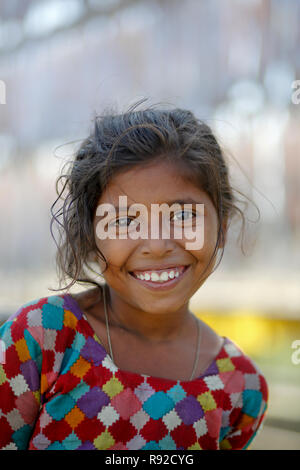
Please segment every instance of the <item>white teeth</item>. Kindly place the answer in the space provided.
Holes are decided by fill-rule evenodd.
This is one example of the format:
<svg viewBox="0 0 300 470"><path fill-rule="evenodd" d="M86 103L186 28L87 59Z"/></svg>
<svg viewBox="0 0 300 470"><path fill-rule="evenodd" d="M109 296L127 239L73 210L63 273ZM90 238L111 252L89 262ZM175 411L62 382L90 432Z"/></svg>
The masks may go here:
<svg viewBox="0 0 300 470"><path fill-rule="evenodd" d="M151 273L151 281L152 281L154 282L159 280L160 278L160 276L156 273Z"/></svg>
<svg viewBox="0 0 300 470"><path fill-rule="evenodd" d="M167 281L168 279L168 274L167 272L163 272L162 274L161 272L160 279L162 281Z"/></svg>
<svg viewBox="0 0 300 470"><path fill-rule="evenodd" d="M178 278L180 274L178 270L173 270L169 272L168 271L164 271L159 274L155 272L150 273L146 272L143 274L135 274L138 279L149 281L150 280L153 282L165 282L169 280L170 279Z"/></svg>

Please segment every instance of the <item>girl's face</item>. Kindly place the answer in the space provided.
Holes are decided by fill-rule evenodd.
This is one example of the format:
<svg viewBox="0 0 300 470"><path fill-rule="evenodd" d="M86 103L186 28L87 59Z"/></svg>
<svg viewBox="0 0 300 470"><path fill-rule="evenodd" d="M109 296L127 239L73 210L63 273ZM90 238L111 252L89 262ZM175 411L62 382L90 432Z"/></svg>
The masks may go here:
<svg viewBox="0 0 300 470"><path fill-rule="evenodd" d="M135 309L150 313L170 313L175 312L183 308L213 270L215 259L210 264L203 277L203 273L211 258L217 241L218 225L218 218L214 205L207 194L184 177L183 173L176 166L166 162L160 162L149 165L138 166L115 176L102 195L98 202L98 207L102 204L111 204L118 209L119 205L119 196L127 196L127 206L137 203L145 205L148 213L148 238L131 239L128 235L126 239L114 238L100 239L97 235L97 224L105 218L109 225L114 224L117 219L123 233L129 228L135 217L126 215L122 212L112 213L111 217L96 215L94 221L94 233L97 246L107 260L108 266L105 271L105 262L99 257L98 262L106 282L112 291L121 301ZM196 204L204 204L204 243L201 249L187 249L186 244L192 240L183 237L179 239L172 236L172 218L170 222L170 235L167 239L162 233L161 217L159 221L159 237L151 238L151 205L156 204L160 205L164 203L170 206L176 201L185 201L190 204L192 199ZM144 282L136 278L136 274L154 271L164 269L169 273L169 268L178 267L181 274L172 281L169 286L159 289L152 288ZM191 217L191 212L178 211L171 215L178 225L183 218Z"/></svg>

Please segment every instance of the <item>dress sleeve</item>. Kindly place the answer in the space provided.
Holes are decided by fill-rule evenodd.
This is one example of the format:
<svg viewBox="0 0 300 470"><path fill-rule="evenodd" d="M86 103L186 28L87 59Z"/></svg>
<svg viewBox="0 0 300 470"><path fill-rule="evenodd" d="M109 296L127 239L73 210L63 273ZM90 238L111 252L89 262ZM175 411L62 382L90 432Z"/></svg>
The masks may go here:
<svg viewBox="0 0 300 470"><path fill-rule="evenodd" d="M26 308L21 307L13 319L5 322L0 328L0 339L2 350L0 366L0 450L27 450L32 431L39 412L40 404L40 382L42 359L42 353L38 338L41 330L33 324L32 328L28 327L28 320Z"/></svg>
<svg viewBox="0 0 300 470"><path fill-rule="evenodd" d="M230 424L225 435L220 442L220 450L249 450L249 447L256 435L261 431L268 405L268 388L267 383L263 375L257 372L257 374L255 382L251 381L253 386L249 386L241 393L237 402L231 411Z"/></svg>

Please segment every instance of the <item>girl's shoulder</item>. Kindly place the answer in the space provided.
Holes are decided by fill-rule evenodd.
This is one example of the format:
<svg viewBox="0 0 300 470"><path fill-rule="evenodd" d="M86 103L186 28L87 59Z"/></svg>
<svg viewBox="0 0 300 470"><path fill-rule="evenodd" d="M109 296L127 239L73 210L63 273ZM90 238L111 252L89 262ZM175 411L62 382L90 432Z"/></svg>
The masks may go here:
<svg viewBox="0 0 300 470"><path fill-rule="evenodd" d="M221 378L224 386L224 390L230 395L231 402L235 402L235 406L240 406L243 402L242 409L248 410L251 416L253 407L266 407L269 396L269 390L266 378L262 370L255 360L251 357L239 346L234 341L227 337L224 337L224 344L220 354L216 362L218 369L218 374Z"/></svg>
<svg viewBox="0 0 300 470"><path fill-rule="evenodd" d="M220 370L222 370L222 365L224 366L224 370L234 370L240 373L248 375L254 374L263 375L262 371L254 359L249 356L237 343L228 337L224 337L223 349L223 354L221 360L223 359L223 362L219 364L220 366Z"/></svg>
<svg viewBox="0 0 300 470"><path fill-rule="evenodd" d="M62 318L62 312L68 305L68 294L52 295L43 297L39 297L20 306L15 313L10 316L5 323L17 324L21 325L27 322L28 326L34 326L55 327L55 322L58 329ZM50 326L51 320L52 316L52 323Z"/></svg>
<svg viewBox="0 0 300 470"><path fill-rule="evenodd" d="M260 384L265 381L263 373L257 364L235 341L228 337L219 335L217 332L204 322L201 322L203 330L203 338L201 352L202 354L207 352L208 364L213 364L214 368L211 369L216 373L221 375L224 382L238 379L243 382L255 381ZM209 372L211 367L208 367L204 372Z"/></svg>
<svg viewBox="0 0 300 470"><path fill-rule="evenodd" d="M82 316L81 310L70 294L60 294L41 297L37 298L29 302L24 304L3 323L0 328L0 336L8 348L13 343L21 344L21 342L29 338L38 343L42 349L50 347L49 341L55 345L59 342L69 343L72 342L77 331L77 325Z"/></svg>
<svg viewBox="0 0 300 470"><path fill-rule="evenodd" d="M208 326L205 331L205 341L203 345L208 349L215 348L214 351L218 350L213 360L201 376L206 383L211 383L216 385L226 393L230 395L230 401L239 404L241 401L246 400L259 403L268 401L268 386L266 378L263 372L255 360L240 346L233 340L226 336L220 336Z"/></svg>
<svg viewBox="0 0 300 470"><path fill-rule="evenodd" d="M79 320L82 316L82 310L89 307L99 289L91 289L86 291L72 295L68 293L52 295L37 298L26 303L20 306L19 309L8 318L5 323L22 325L27 322L29 326L41 326L45 328L60 329L63 327L65 318L70 314L74 315Z"/></svg>

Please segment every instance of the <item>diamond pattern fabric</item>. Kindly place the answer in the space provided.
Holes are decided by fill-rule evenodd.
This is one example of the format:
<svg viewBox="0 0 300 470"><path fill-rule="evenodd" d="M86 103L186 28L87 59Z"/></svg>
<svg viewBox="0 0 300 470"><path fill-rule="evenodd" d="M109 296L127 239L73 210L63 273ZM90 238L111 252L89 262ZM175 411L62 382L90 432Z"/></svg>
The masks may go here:
<svg viewBox="0 0 300 470"><path fill-rule="evenodd" d="M76 302L69 293L41 298L24 305L0 327L0 338L5 346L5 361L0 366L0 449L31 450L187 450L247 449L255 436L261 430L268 403L268 386L265 378L256 364L232 341L225 336L223 345L215 359L201 376L191 381L170 380L120 370L112 361L92 329Z"/></svg>

